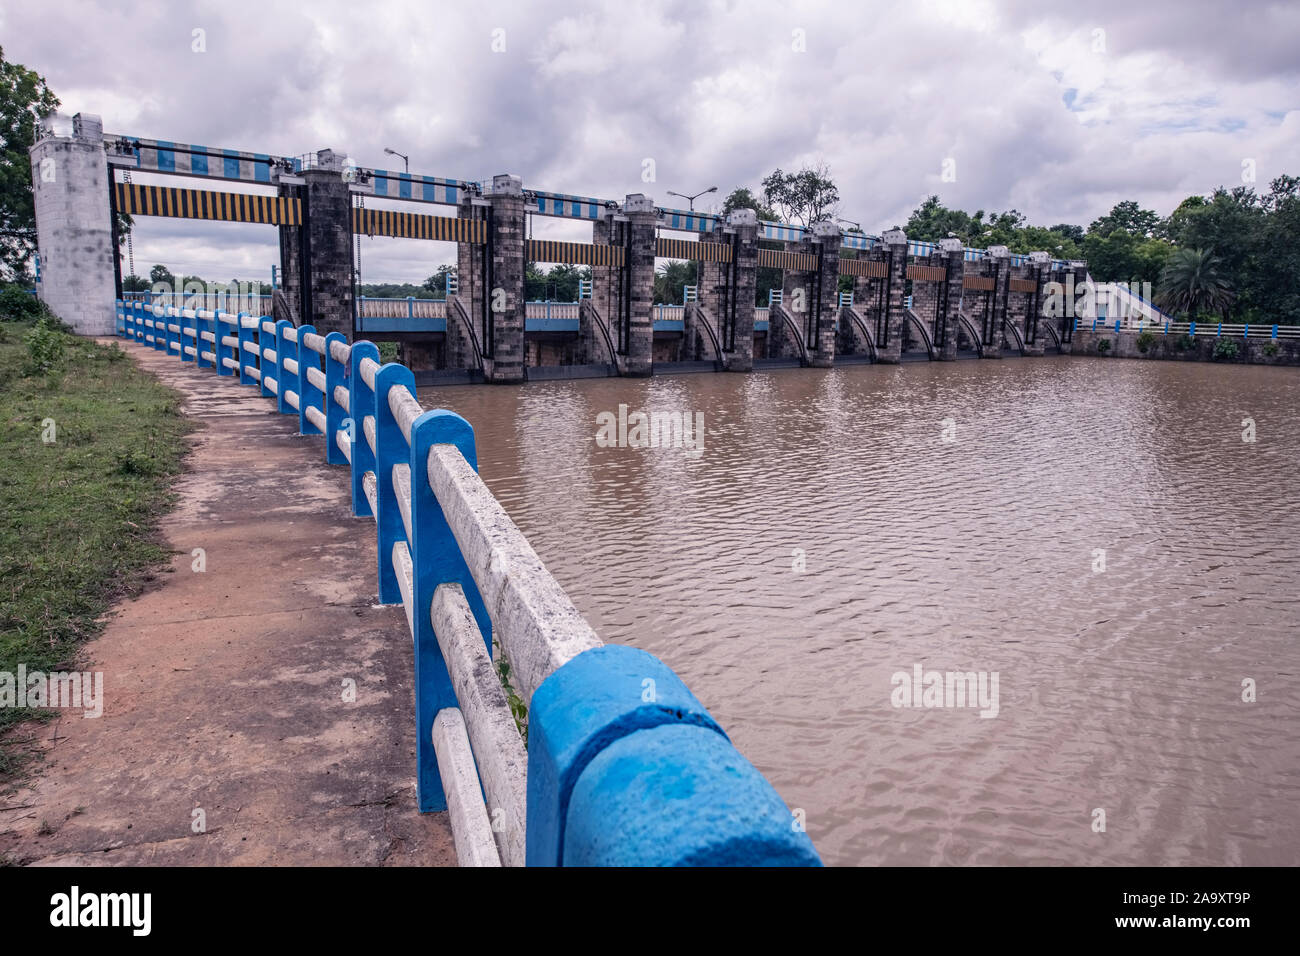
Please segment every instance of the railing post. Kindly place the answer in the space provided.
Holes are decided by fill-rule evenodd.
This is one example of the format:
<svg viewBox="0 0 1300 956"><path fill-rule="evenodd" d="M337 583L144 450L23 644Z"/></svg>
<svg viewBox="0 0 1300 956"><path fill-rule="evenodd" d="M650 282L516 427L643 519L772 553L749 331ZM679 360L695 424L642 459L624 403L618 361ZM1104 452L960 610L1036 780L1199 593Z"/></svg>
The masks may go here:
<svg viewBox="0 0 1300 956"><path fill-rule="evenodd" d="M1116 335L1118 335L1120 331L1121 320L1116 318L1114 330Z"/></svg>
<svg viewBox="0 0 1300 956"><path fill-rule="evenodd" d="M215 318L203 318L203 312L195 309L195 359L197 367L201 369L212 367L216 363L209 363L202 355L205 345L202 335L204 331L213 331L213 336L215 340ZM215 313L209 311L208 315L215 317ZM215 357L215 341L213 345L213 353Z"/></svg>
<svg viewBox="0 0 1300 956"><path fill-rule="evenodd" d="M277 411L282 414L295 414L296 410L289 405L285 397L286 393L286 386L284 364L286 357L296 358L296 351L285 335L285 330L293 325L291 320L282 318L275 323L275 346L276 357L274 378L277 384L276 393ZM290 351L295 351L292 355L286 353Z"/></svg>
<svg viewBox="0 0 1300 956"><path fill-rule="evenodd" d="M454 444L472 468L478 471L473 429L465 419L445 409L424 412L412 425L410 449L411 491L411 538L409 545L413 567L413 601L418 804L421 812L442 811L446 803L431 737L433 721L442 708L456 705L456 696L430 619L434 593L440 584L452 583L460 585L491 657L492 643L491 621L470 570L433 493L428 474L428 460L434 444Z"/></svg>
<svg viewBox="0 0 1300 956"><path fill-rule="evenodd" d="M1167 320L1164 324L1164 329L1163 334L1167 336L1169 332L1170 324Z"/></svg>
<svg viewBox="0 0 1300 956"><path fill-rule="evenodd" d="M349 401L351 425L347 430L351 439L351 476L353 515L358 517L371 516L372 511L364 489L364 473L376 470L375 456L364 434L364 423L367 416L376 416L376 397L374 391L366 384L359 371L361 361L367 357L378 364L379 356L377 347L371 342L363 340L353 343L350 353L349 374L351 392Z"/></svg>
<svg viewBox="0 0 1300 956"><path fill-rule="evenodd" d="M1272 339L1275 340L1278 338L1278 324L1274 323L1272 327Z"/></svg>
<svg viewBox="0 0 1300 956"><path fill-rule="evenodd" d="M349 462L337 442L337 432L342 429L354 435L356 429L346 430L345 421L350 421L351 412L343 408L336 399L335 390L341 386L347 392L348 380L348 366L333 357L332 348L335 342L347 345L347 338L342 332L331 332L326 336L325 353L326 392L325 397L326 433L326 460L328 464L343 465ZM355 454L355 442L352 452Z"/></svg>
<svg viewBox="0 0 1300 956"><path fill-rule="evenodd" d="M267 384L268 372L274 379L276 366L264 355L267 350L275 351L277 334L274 320L269 316L261 316L256 327L257 337L257 351L258 367L261 373L259 380L261 396L275 398L276 393L272 391Z"/></svg>
<svg viewBox="0 0 1300 956"><path fill-rule="evenodd" d="M187 321L196 324L195 314L193 310L181 308L178 312L179 342L180 346L179 353L182 362L191 362L197 360L197 346L195 350L195 355L191 357L185 351L190 338L188 333L193 326L195 332L194 341L197 342L197 332L196 325L187 325ZM191 314L186 315L187 311Z"/></svg>
<svg viewBox="0 0 1300 956"><path fill-rule="evenodd" d="M172 351L172 345L176 344L176 353L178 357L183 359L183 320L178 309L174 306L168 305L163 305L166 348L168 356ZM175 318L176 331L173 332L171 319Z"/></svg>
<svg viewBox="0 0 1300 956"><path fill-rule="evenodd" d="M239 385L256 384L256 379L248 373L248 362L251 357L252 353L245 348L246 344L256 347L256 328L245 328L245 320L248 314L241 311L238 315L237 335L238 341L236 358L238 363ZM257 319L260 325L261 319Z"/></svg>
<svg viewBox="0 0 1300 956"><path fill-rule="evenodd" d="M141 344L150 345L144 339L145 327L143 323L146 311L154 318L154 341L151 346L157 351L169 352L166 327L159 329L157 325L157 316L153 314L152 307L147 308L142 304L137 304L137 318L135 327Z"/></svg>
<svg viewBox="0 0 1300 956"><path fill-rule="evenodd" d="M392 559L392 550L395 542L408 540L393 482L392 469L395 464L409 462L409 447L390 407L389 392L395 388L406 388L414 398L416 394L413 372L399 363L386 363L375 375L375 445L377 490L376 499L378 512L376 516L379 599L380 604L401 604L402 597Z"/></svg>
<svg viewBox="0 0 1300 956"><path fill-rule="evenodd" d="M1222 322L1217 324L1216 331L1216 338L1221 337L1222 333Z"/></svg>
<svg viewBox="0 0 1300 956"><path fill-rule="evenodd" d="M1243 339L1248 339L1249 335L1249 323L1245 323L1243 327Z"/></svg>
<svg viewBox="0 0 1300 956"><path fill-rule="evenodd" d="M315 333L314 326L307 325L298 327L297 358L298 364L297 389L299 397L299 435L321 434L321 430L307 417L308 407L319 407L323 392L309 380L308 369L313 368L320 370L316 352L304 345L305 335Z"/></svg>
<svg viewBox="0 0 1300 956"><path fill-rule="evenodd" d="M1195 321L1189 322L1189 334L1194 337L1196 333L1196 325Z"/></svg>
<svg viewBox="0 0 1300 956"><path fill-rule="evenodd" d="M214 354L216 358L215 364L217 375L224 377L232 375L234 371L226 365L226 358L233 358L231 347L225 344L223 340L227 337L227 331L231 329L230 323L225 320L229 318L230 313L216 312L214 316Z"/></svg>
<svg viewBox="0 0 1300 956"><path fill-rule="evenodd" d="M414 298L411 296L407 296L408 316L408 320L413 320L414 316Z"/></svg>

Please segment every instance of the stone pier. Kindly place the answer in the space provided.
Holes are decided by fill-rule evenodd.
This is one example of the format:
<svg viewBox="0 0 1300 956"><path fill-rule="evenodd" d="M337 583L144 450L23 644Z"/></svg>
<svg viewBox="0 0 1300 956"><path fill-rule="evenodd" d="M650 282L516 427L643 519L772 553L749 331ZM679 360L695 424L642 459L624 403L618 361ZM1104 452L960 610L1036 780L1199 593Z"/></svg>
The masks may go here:
<svg viewBox="0 0 1300 956"><path fill-rule="evenodd" d="M354 274L351 187L345 176L343 156L331 149L317 151L315 166L292 177L283 177L278 189L281 196L301 199L302 226L279 226L281 289L291 314L286 316L299 324L313 325L321 336L336 331L352 338L354 323Z"/></svg>

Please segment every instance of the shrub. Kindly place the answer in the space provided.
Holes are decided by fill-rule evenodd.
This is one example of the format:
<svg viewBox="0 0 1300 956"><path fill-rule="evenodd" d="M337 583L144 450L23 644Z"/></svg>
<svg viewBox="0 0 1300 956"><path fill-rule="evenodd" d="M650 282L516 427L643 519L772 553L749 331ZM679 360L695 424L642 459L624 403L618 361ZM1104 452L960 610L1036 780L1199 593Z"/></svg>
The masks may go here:
<svg viewBox="0 0 1300 956"><path fill-rule="evenodd" d="M41 303L27 290L16 284L7 284L0 291L0 320L16 321L34 318L41 313Z"/></svg>
<svg viewBox="0 0 1300 956"><path fill-rule="evenodd" d="M1111 343L1109 339L1103 338L1097 342L1097 350L1099 354L1105 354L1109 352L1111 347Z"/></svg>
<svg viewBox="0 0 1300 956"><path fill-rule="evenodd" d="M1155 339L1155 335L1149 331L1143 331L1138 336L1136 340L1136 344L1139 351L1144 354L1148 352Z"/></svg>
<svg viewBox="0 0 1300 956"><path fill-rule="evenodd" d="M1279 345L1275 342L1270 342L1263 346L1263 354L1269 357L1277 356L1279 350Z"/></svg>
<svg viewBox="0 0 1300 956"><path fill-rule="evenodd" d="M65 336L58 328L43 317L23 338L29 355L23 373L28 376L43 375L55 368L63 358L65 347Z"/></svg>
<svg viewBox="0 0 1300 956"><path fill-rule="evenodd" d="M1183 333L1175 339L1174 346L1177 351L1183 352L1193 347L1194 343L1193 337L1187 333Z"/></svg>
<svg viewBox="0 0 1300 956"><path fill-rule="evenodd" d="M1221 337L1217 339L1212 355L1213 361L1223 361L1232 360L1238 357L1239 351L1238 345L1234 340Z"/></svg>

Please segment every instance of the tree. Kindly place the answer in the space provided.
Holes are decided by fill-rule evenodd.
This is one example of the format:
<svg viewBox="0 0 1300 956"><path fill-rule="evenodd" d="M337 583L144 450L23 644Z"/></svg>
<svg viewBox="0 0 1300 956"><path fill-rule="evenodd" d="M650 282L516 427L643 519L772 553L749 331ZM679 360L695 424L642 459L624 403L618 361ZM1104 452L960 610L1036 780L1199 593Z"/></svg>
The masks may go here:
<svg viewBox="0 0 1300 956"><path fill-rule="evenodd" d="M778 219L778 214L759 200L748 187L737 187L723 201L721 213L725 216L738 209L751 209L755 211L759 220L774 221Z"/></svg>
<svg viewBox="0 0 1300 956"><path fill-rule="evenodd" d="M439 266L435 274L427 278L422 285L425 290L441 297L445 297L447 292L447 281L449 276L457 275L457 267L448 264L444 264Z"/></svg>
<svg viewBox="0 0 1300 956"><path fill-rule="evenodd" d="M36 250L36 226L29 150L36 142L40 119L54 111L60 103L41 76L21 65L6 60L0 47L0 278L26 280L28 262Z"/></svg>
<svg viewBox="0 0 1300 956"><path fill-rule="evenodd" d="M1214 313L1225 315L1234 297L1228 282L1220 270L1220 263L1211 250L1183 248L1173 253L1161 276L1157 305L1175 314L1187 314L1193 319L1200 313Z"/></svg>
<svg viewBox="0 0 1300 956"><path fill-rule="evenodd" d="M1154 211L1141 209L1135 201L1124 201L1115 205L1110 212L1094 221L1089 227L1088 232L1109 236L1117 229L1137 238L1148 238L1154 236L1160 224L1160 218Z"/></svg>
<svg viewBox="0 0 1300 956"><path fill-rule="evenodd" d="M150 269L149 280L151 284L163 283L170 287L173 291L179 291L175 276L163 264L156 264Z"/></svg>
<svg viewBox="0 0 1300 956"><path fill-rule="evenodd" d="M682 261L673 260L665 263L657 269L654 280L654 292L653 299L654 303L683 304L684 286L696 283L697 266L694 260Z"/></svg>
<svg viewBox="0 0 1300 956"><path fill-rule="evenodd" d="M811 167L806 166L798 172L786 173L778 168L762 180L763 202L778 213L782 221L795 223L807 227L816 222L833 219L838 212L839 192L831 178L829 168L824 162Z"/></svg>

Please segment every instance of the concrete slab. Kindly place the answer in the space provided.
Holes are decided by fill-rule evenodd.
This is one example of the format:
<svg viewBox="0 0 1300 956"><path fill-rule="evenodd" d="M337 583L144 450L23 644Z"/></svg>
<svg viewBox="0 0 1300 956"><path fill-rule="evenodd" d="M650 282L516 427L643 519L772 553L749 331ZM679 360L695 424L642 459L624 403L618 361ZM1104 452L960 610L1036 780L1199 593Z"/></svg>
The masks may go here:
<svg viewBox="0 0 1300 956"><path fill-rule="evenodd" d="M323 438L297 436L297 417L278 415L256 389L124 341L128 356L184 396L183 412L198 422L175 507L162 521L163 534L177 554L156 588L113 609L104 634L87 647L84 669L104 672L104 716L87 720L74 712L36 730L48 759L24 788L0 801L0 853L14 861L44 865L456 865L455 849L446 815L417 813L412 644L401 607L377 607L374 522L351 517L347 469L324 464ZM355 702L346 701L344 681L355 681ZM195 810L203 810L205 830L195 833ZM193 570L198 548L204 549L205 570Z"/></svg>

